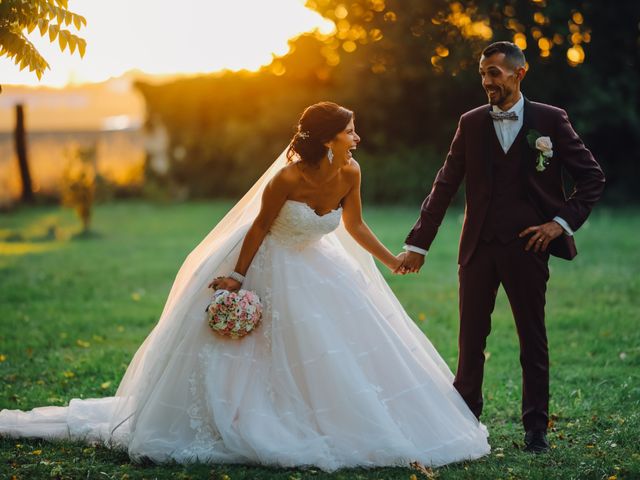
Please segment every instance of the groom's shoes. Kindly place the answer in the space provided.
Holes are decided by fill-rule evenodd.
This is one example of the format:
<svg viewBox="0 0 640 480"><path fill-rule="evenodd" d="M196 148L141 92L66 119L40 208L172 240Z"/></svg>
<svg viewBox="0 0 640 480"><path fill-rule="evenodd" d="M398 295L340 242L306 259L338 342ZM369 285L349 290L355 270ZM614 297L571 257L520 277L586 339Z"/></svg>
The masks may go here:
<svg viewBox="0 0 640 480"><path fill-rule="evenodd" d="M546 432L542 430L530 430L526 432L524 440L525 444L525 451L536 453L542 453L548 451L550 447L546 436Z"/></svg>

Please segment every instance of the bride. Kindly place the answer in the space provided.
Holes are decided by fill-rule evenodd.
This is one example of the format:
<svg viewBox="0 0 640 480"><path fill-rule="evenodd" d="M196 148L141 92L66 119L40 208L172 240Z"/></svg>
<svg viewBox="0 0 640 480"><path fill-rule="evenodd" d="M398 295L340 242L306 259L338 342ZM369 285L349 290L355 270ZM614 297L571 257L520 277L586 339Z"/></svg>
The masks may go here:
<svg viewBox="0 0 640 480"><path fill-rule="evenodd" d="M316 466L329 472L343 467L408 466L414 461L433 466L480 457L490 452L486 427L479 422L452 385L453 374L427 338L409 318L375 266L372 255L393 271L402 263L375 236L361 218L360 168L351 153L361 141L355 130L353 112L329 101L309 106L301 116L298 129L289 146L245 196L186 258L175 280L158 323L135 354L113 398L72 399L67 407L46 406L27 411L5 410L0 411L0 435L101 442L110 447L126 449L133 460L260 464L286 467ZM221 337L210 332L204 311L212 295L210 287L234 290L241 288L257 292L265 308L260 328L238 341Z"/></svg>

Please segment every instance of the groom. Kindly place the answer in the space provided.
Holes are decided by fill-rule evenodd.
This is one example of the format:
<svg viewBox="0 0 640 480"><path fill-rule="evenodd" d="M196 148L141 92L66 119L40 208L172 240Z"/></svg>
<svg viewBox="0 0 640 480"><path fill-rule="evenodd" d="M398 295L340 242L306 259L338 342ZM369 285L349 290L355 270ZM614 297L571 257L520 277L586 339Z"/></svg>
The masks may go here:
<svg viewBox="0 0 640 480"><path fill-rule="evenodd" d="M459 251L459 307L460 317L458 365L454 385L478 419L483 409L482 387L486 340L491 328L491 317L499 285L503 286L511 306L520 342L520 359L523 379L522 420L525 431L525 449L534 452L545 452L549 447L546 435L548 421L549 369L548 349L544 313L549 254L569 260L577 254L573 234L586 220L593 206L601 196L605 180L601 168L573 129L564 110L528 100L521 94L520 85L526 73L524 54L516 44L498 41L485 48L480 59L479 71L490 105L481 106L462 115L443 167L439 170L430 193L423 202L419 218L406 238L403 263L398 273L419 272L452 198L464 179L466 192L466 206ZM572 193L566 197L561 176L564 169L572 178L575 186Z"/></svg>

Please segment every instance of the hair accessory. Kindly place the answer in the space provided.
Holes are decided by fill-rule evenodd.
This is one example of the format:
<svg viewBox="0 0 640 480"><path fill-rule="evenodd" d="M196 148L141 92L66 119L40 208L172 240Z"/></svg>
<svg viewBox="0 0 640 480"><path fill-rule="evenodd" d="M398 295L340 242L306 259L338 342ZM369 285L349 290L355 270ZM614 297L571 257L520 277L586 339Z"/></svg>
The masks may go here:
<svg viewBox="0 0 640 480"><path fill-rule="evenodd" d="M297 133L299 137L304 139L308 139L309 137L310 136L308 131L301 131Z"/></svg>

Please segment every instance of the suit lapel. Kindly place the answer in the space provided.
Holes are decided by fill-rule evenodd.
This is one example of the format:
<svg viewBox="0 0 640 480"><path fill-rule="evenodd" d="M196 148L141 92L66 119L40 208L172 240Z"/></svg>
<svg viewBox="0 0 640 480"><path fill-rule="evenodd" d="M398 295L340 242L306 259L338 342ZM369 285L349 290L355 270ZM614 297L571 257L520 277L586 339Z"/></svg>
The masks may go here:
<svg viewBox="0 0 640 480"><path fill-rule="evenodd" d="M483 136L484 140L484 145L483 149L484 153L484 161L487 174L487 178L489 182L489 187L492 187L493 177L493 163L491 151L491 145L493 141L498 141L492 119L489 112L491 111L491 105L488 105L486 111L483 128L485 132Z"/></svg>
<svg viewBox="0 0 640 480"><path fill-rule="evenodd" d="M524 165L526 172L530 171L535 165L535 152L529 145L527 138L527 136L530 130L535 128L535 110L532 106L530 101L525 97L524 99L523 122L520 139L521 145L521 153L520 158Z"/></svg>

